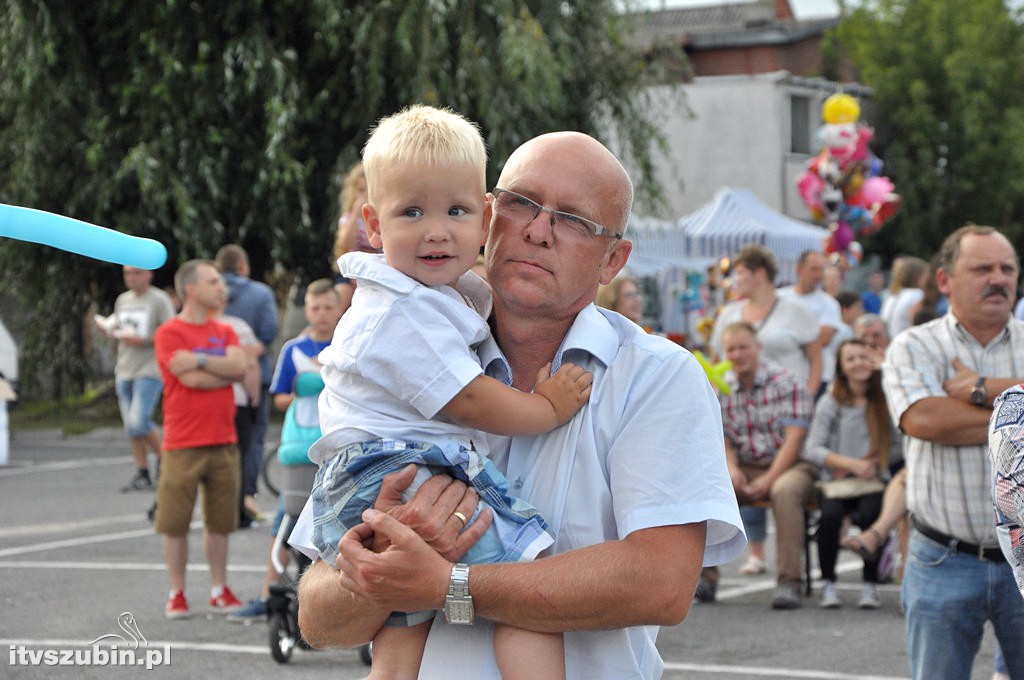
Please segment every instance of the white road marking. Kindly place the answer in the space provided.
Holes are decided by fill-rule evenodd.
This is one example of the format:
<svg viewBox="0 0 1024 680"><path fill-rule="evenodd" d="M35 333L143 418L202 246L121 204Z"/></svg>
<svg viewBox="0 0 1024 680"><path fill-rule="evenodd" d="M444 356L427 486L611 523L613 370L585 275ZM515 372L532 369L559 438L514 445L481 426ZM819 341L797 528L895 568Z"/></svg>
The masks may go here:
<svg viewBox="0 0 1024 680"><path fill-rule="evenodd" d="M72 461L57 461L38 463L29 463L0 468L0 478L45 472L55 472L83 468L89 468L104 465L123 465L134 460L131 456L121 456L112 458L77 459Z"/></svg>
<svg viewBox="0 0 1024 680"><path fill-rule="evenodd" d="M38 570L45 569L68 570L134 571L166 571L166 565L162 563L114 562L63 562L41 561L0 561L0 569L27 569ZM228 572L265 573L267 569L266 565L245 564L228 564ZM187 571L206 572L210 569L205 563L193 563L186 566Z"/></svg>
<svg viewBox="0 0 1024 680"><path fill-rule="evenodd" d="M753 676L795 679L822 680L910 680L904 676L885 676L865 675L796 669L770 668L739 666L729 666L713 664L701 664L665 662L665 671L713 673L729 674L740 677L749 677Z"/></svg>

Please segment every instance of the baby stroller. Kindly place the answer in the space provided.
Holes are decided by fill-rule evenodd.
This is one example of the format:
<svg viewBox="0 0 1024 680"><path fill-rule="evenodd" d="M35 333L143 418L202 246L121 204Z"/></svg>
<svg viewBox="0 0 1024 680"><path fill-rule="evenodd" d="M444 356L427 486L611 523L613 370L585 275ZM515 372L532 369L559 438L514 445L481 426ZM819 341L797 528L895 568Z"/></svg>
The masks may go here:
<svg viewBox="0 0 1024 680"><path fill-rule="evenodd" d="M268 637L271 655L279 663L288 663L296 646L311 648L302 638L298 623L298 603L297 590L300 577L310 563L308 557L287 545L288 537L311 492L317 468L308 458L308 450L320 436L317 408L317 398L324 385L318 372L304 371L297 376L295 387L296 398L286 411L277 458L283 467L283 483L280 491L284 514L271 551L271 560L280 577L279 582L271 587L267 603ZM371 660L369 644L359 649L362 662L370 666ZM281 559L282 548L290 557L288 566Z"/></svg>
<svg viewBox="0 0 1024 680"><path fill-rule="evenodd" d="M298 602L297 591L299 579L310 561L307 557L287 544L288 537L311 489L317 466L308 463L284 467L284 481L281 493L283 497L284 515L272 548L271 557L274 566L280 576L279 582L271 586L267 606L269 644L272 657L279 663L288 663L296 644L309 648L302 638L298 623ZM282 547L287 551L289 564L285 564L281 557Z"/></svg>

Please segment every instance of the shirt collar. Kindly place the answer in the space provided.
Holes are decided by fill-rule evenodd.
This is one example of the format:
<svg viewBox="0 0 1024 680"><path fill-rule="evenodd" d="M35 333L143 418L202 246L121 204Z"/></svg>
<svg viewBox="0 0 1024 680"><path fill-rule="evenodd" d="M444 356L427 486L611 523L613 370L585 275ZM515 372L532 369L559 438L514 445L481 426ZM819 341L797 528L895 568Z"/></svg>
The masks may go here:
<svg viewBox="0 0 1024 680"><path fill-rule="evenodd" d="M403 295L408 295L421 287L443 292L454 288L462 297L466 304L486 319L491 313L492 296L489 285L476 272L468 271L461 275L454 286L426 286L390 266L384 254L371 254L353 250L339 258L339 264L344 275L354 278L373 282Z"/></svg>
<svg viewBox="0 0 1024 680"><path fill-rule="evenodd" d="M965 327L955 315L951 308L942 319L942 322L946 324L949 332L952 334L958 335L966 342L980 345L980 343ZM1013 326L1010 321L1013 319L1012 313L1007 319L1006 323L1000 333L989 342L987 346L993 346L1002 342L1007 341L1011 338Z"/></svg>
<svg viewBox="0 0 1024 680"><path fill-rule="evenodd" d="M591 304L578 313L552 360L551 373L556 372L565 360L580 364L590 357L594 357L606 366L610 364L618 351L619 341L619 333L615 332L614 320L608 315L612 314ZM511 386L512 380L510 365L492 335L478 347L478 354L487 374Z"/></svg>

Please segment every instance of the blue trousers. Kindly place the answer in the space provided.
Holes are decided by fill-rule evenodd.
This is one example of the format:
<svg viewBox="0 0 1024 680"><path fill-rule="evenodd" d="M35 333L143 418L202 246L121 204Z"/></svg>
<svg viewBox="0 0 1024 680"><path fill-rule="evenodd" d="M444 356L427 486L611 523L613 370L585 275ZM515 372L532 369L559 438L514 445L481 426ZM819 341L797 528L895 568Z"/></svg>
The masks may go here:
<svg viewBox="0 0 1024 680"><path fill-rule="evenodd" d="M1010 566L1005 562L984 561L973 555L959 553L914 531L911 536L904 575L902 596L906 613L907 650L914 680L970 680L973 661L980 648L986 622L991 620L1011 678L1024 678L1024 599L1017 588Z"/></svg>

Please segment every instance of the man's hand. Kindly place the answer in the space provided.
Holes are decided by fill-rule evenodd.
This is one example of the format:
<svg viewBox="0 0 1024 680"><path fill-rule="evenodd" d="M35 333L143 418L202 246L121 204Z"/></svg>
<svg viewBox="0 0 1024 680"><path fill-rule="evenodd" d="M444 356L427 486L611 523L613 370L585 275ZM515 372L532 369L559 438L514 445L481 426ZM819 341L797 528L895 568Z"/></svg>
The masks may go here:
<svg viewBox="0 0 1024 680"><path fill-rule="evenodd" d="M451 563L439 554L412 530L393 517L371 508L363 513L363 523L346 532L339 543L338 567L340 584L351 593L355 599L391 611L415 611L441 609L448 589ZM374 552L365 547L374 535L383 537L388 546L383 552Z"/></svg>
<svg viewBox="0 0 1024 680"><path fill-rule="evenodd" d="M730 479L735 492L738 494L747 487L748 480L746 474L737 466L730 465L729 468Z"/></svg>
<svg viewBox="0 0 1024 680"><path fill-rule="evenodd" d="M198 361L196 353L189 350L180 349L175 350L168 362L168 369L176 376L180 376L184 373L189 371L198 369Z"/></svg>
<svg viewBox="0 0 1024 680"><path fill-rule="evenodd" d="M756 501L765 500L769 498L771 487L774 482L774 477L766 473L755 479L746 486L744 490L746 497L750 500Z"/></svg>
<svg viewBox="0 0 1024 680"><path fill-rule="evenodd" d="M573 417L587 401L590 395L593 375L582 368L569 363L564 363L555 374L549 377L550 364L545 365L538 373L534 392L546 398L554 409L558 423L563 424Z"/></svg>
<svg viewBox="0 0 1024 680"><path fill-rule="evenodd" d="M970 404L970 396L979 377L979 373L973 369L964 365L958 358L952 358L952 365L956 372L953 376L943 382L943 388L950 397Z"/></svg>
<svg viewBox="0 0 1024 680"><path fill-rule="evenodd" d="M867 348L867 353L872 365L873 370L878 370L880 371L884 362L885 350L882 348L877 348L869 346Z"/></svg>
<svg viewBox="0 0 1024 680"><path fill-rule="evenodd" d="M455 562L471 547L475 544L491 525L492 515L489 508L484 507L475 521L468 526L454 513L459 512L464 518L472 518L480 501L475 491L464 483L444 475L434 475L425 481L408 503L403 503L402 494L414 481L417 467L411 464L401 470L384 476L374 508L390 515L419 535L425 542L448 561ZM379 535L374 538L374 549L380 551L387 548L387 535Z"/></svg>

